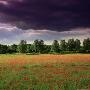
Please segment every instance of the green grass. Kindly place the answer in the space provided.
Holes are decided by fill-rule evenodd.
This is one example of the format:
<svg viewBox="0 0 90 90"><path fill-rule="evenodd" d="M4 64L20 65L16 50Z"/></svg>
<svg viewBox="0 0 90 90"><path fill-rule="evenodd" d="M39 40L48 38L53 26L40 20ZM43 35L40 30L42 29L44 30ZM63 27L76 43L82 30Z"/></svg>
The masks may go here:
<svg viewBox="0 0 90 90"><path fill-rule="evenodd" d="M29 64L19 65L17 64L13 66L11 65L9 65L3 64L1 62L0 67L0 90L73 90L86 89L88 90L90 87L90 63L59 63L47 64L49 63L43 64L31 64L27 63Z"/></svg>

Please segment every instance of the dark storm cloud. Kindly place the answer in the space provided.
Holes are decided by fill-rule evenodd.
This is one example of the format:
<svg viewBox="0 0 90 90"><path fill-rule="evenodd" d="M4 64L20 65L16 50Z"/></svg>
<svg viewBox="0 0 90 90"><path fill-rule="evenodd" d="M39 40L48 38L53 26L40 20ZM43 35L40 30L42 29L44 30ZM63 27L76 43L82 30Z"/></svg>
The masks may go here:
<svg viewBox="0 0 90 90"><path fill-rule="evenodd" d="M9 23L15 25L20 28L24 29L28 29L30 28L38 30L39 29L58 30L56 31L69 30L73 28L81 28L90 27L90 0L1 0L0 5L0 21L5 23Z"/></svg>

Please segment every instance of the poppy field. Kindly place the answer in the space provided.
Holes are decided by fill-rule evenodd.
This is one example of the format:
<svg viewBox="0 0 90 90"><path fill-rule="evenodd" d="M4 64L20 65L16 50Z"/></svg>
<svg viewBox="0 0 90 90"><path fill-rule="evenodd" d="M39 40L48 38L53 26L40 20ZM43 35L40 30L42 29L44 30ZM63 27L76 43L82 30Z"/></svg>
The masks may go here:
<svg viewBox="0 0 90 90"><path fill-rule="evenodd" d="M76 54L58 55L51 55L47 54L35 55L27 55L23 54L19 55L11 55L8 54L4 55L0 55L0 90L90 90L90 54Z"/></svg>

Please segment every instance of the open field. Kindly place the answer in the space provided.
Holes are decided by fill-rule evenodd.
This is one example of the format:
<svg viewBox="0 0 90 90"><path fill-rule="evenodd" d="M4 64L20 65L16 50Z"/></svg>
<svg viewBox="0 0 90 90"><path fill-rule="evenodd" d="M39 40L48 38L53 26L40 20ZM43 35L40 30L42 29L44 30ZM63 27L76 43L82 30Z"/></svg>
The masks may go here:
<svg viewBox="0 0 90 90"><path fill-rule="evenodd" d="M10 55L6 54L8 55L0 55L0 90L82 90L80 89L90 90L90 54L83 54L59 55Z"/></svg>

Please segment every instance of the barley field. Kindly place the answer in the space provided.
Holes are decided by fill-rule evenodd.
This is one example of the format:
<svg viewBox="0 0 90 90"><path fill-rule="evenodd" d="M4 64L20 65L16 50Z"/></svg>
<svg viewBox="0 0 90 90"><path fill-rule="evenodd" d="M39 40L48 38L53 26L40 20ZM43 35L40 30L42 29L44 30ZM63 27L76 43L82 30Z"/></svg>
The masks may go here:
<svg viewBox="0 0 90 90"><path fill-rule="evenodd" d="M6 54L8 55L0 55L0 90L90 90L90 54L77 54L59 55L39 55L23 55L25 54L19 55L12 55Z"/></svg>

